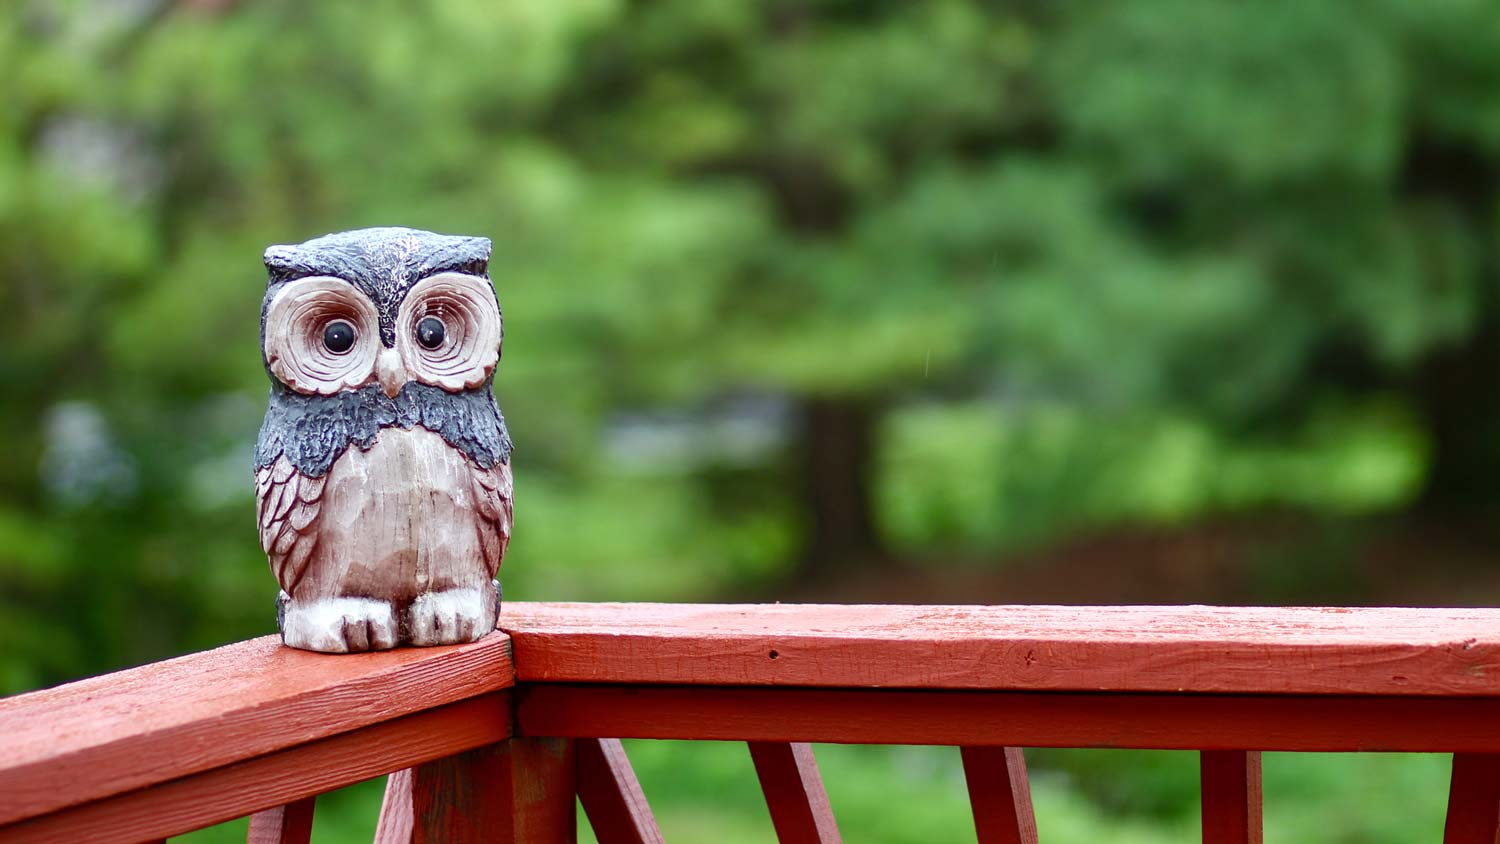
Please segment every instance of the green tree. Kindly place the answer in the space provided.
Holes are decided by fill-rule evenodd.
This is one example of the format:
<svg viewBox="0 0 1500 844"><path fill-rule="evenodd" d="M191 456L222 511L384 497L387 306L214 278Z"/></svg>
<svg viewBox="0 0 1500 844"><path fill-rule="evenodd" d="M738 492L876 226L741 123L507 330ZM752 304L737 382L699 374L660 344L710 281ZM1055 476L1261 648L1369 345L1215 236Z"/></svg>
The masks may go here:
<svg viewBox="0 0 1500 844"><path fill-rule="evenodd" d="M1495 246L1500 124L1500 26L1483 0L1243 3L1152 0L1127 4L551 2L187 3L74 3L9 6L0 16L0 310L9 316L0 359L0 632L19 645L0 680L12 689L265 629L267 584L248 520L247 454L265 383L254 348L262 247L339 229L390 223L489 235L509 332L498 388L520 447L522 528L514 551L544 569L571 554L646 563L612 575L605 562L572 582L661 584L694 565L725 581L792 557L805 575L836 576L889 556L877 510L876 469L893 407L985 397L1020 404L1039 396L1076 407L1101 429L1158 407L1231 433L1275 437L1332 397L1391 396L1417 413L1435 449L1425 499L1438 512L1497 503L1500 397L1489 386L1500 352ZM769 462L700 461L666 481L620 470L602 434L625 411L698 408L746 394L782 403L791 442Z"/></svg>

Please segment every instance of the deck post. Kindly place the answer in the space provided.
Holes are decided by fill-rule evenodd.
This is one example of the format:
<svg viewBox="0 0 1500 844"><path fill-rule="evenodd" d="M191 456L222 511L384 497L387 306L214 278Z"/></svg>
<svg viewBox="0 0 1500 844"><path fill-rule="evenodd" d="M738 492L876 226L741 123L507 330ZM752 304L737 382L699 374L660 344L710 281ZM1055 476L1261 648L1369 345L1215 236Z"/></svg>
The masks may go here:
<svg viewBox="0 0 1500 844"><path fill-rule="evenodd" d="M379 844L479 844L576 844L576 761L574 741L566 739L515 738L391 774L375 840Z"/></svg>

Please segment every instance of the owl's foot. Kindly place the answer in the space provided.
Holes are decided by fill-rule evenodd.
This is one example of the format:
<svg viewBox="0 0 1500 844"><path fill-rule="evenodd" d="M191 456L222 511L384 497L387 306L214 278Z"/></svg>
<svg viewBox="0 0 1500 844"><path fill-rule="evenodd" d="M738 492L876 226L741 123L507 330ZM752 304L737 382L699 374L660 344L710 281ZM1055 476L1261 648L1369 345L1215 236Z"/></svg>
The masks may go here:
<svg viewBox="0 0 1500 844"><path fill-rule="evenodd" d="M341 597L304 601L288 599L279 603L280 626L284 643L295 648L331 653L342 653L389 649L396 645L398 629L393 609L389 603L370 599Z"/></svg>
<svg viewBox="0 0 1500 844"><path fill-rule="evenodd" d="M411 604L407 618L408 641L415 645L440 645L475 641L495 629L498 611L498 596L493 583L480 587L453 589L419 595Z"/></svg>

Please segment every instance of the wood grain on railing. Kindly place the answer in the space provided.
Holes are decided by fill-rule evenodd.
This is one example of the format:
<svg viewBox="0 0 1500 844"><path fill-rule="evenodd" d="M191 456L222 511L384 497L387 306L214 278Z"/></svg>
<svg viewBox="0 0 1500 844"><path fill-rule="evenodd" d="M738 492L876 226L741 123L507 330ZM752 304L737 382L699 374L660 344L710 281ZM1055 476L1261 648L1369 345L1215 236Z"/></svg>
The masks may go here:
<svg viewBox="0 0 1500 844"><path fill-rule="evenodd" d="M275 637L266 637L0 701L0 824L200 772L514 685L509 640L499 633L473 644L431 649L403 649L352 657L307 653L283 647Z"/></svg>
<svg viewBox="0 0 1500 844"><path fill-rule="evenodd" d="M749 748L779 843L784 844L839 844L841 839L811 746L805 743L769 742L749 742Z"/></svg>
<svg viewBox="0 0 1500 844"><path fill-rule="evenodd" d="M94 844L128 844L157 837L175 835L318 794L392 771L502 740L511 734L509 691L502 691L387 721L218 768L0 827L0 840L10 844L44 844L79 841Z"/></svg>
<svg viewBox="0 0 1500 844"><path fill-rule="evenodd" d="M513 636L520 682L658 683L727 686L754 685L1254 694L1370 694L1452 696L1500 696L1500 609L1397 609L1158 607L758 605L508 603L498 624Z"/></svg>
<svg viewBox="0 0 1500 844"><path fill-rule="evenodd" d="M1262 817L1261 754L1255 751L1223 750L1200 753L1200 774L1203 841L1207 844L1262 844Z"/></svg>
<svg viewBox="0 0 1500 844"><path fill-rule="evenodd" d="M618 742L600 737L749 741L777 832L784 840L835 841L838 833L806 741L961 746L981 842L1035 841L1020 746L1189 749L1202 751L1205 840L1259 841L1259 754L1243 750L1456 752L1445 840L1451 844L1495 844L1500 815L1500 610L762 606L507 604L498 633L471 645L344 656L292 652L268 638L0 701L0 841L13 842L91 841L139 844L253 813L252 841L303 842L314 795L384 773L409 769L392 777L379 832L382 841L573 841L577 793L606 844L659 842L661 837Z"/></svg>
<svg viewBox="0 0 1500 844"><path fill-rule="evenodd" d="M1029 779L1022 749L1017 747L967 746L960 751L975 824L977 844L1039 844L1030 792Z"/></svg>
<svg viewBox="0 0 1500 844"><path fill-rule="evenodd" d="M581 739L577 743L578 769L578 797L600 844L663 844L662 835L632 767L619 739Z"/></svg>

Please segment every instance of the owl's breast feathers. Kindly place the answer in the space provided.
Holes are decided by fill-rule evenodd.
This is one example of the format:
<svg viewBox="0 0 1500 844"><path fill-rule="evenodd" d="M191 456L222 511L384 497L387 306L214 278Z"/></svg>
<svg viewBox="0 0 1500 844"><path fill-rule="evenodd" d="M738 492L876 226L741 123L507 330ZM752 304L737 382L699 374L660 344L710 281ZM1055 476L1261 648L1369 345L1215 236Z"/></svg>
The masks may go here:
<svg viewBox="0 0 1500 844"><path fill-rule="evenodd" d="M386 564L424 566L454 553L481 561L489 579L496 575L509 543L513 513L513 482L509 465L501 462L485 469L449 450L451 458L434 460L422 457L440 453L420 444L415 451L418 463L391 459L390 449L378 455L352 451L326 475L314 478L300 471L284 456L257 471L258 523L261 543L281 588L294 597L311 561L318 561L319 578L362 583ZM395 451L410 450L410 442L437 442L436 436L418 431L396 431ZM444 533L451 527L462 531L458 534Z"/></svg>

